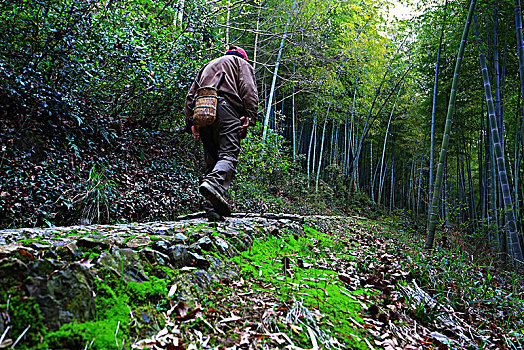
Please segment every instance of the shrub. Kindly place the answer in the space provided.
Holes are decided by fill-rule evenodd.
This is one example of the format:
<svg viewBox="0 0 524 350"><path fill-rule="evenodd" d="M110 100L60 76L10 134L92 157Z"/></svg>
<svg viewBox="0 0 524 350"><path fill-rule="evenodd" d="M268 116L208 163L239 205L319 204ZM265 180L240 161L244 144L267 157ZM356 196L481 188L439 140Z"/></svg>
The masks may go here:
<svg viewBox="0 0 524 350"><path fill-rule="evenodd" d="M303 200L308 196L307 181L302 171L299 157L293 159L292 153L284 137L273 132L269 132L266 141L262 140L262 126L260 122L247 136L242 143L242 148L239 158L237 180L231 191L232 197L236 205L242 209L253 211L283 210L290 209Z"/></svg>

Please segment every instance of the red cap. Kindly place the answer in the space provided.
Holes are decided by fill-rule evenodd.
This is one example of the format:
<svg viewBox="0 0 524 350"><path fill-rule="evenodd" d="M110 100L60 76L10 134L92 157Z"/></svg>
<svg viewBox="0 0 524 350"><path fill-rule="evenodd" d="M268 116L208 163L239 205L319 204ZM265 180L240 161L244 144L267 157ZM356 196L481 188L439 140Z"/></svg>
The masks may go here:
<svg viewBox="0 0 524 350"><path fill-rule="evenodd" d="M227 51L226 54L232 54L236 53L241 55L245 60L248 60L248 58L247 54L244 49L235 46L231 46Z"/></svg>

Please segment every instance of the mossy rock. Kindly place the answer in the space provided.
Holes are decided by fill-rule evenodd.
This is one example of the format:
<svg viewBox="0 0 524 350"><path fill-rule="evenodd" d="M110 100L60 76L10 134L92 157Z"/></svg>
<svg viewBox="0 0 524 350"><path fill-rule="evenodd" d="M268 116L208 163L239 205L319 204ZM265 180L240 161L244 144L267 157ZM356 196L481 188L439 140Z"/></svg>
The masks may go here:
<svg viewBox="0 0 524 350"><path fill-rule="evenodd" d="M112 253L102 252L98 261L99 264L110 271L115 275L123 279L127 282L133 281L138 282L146 281L149 279L146 274L141 260L138 253L136 251L127 248L121 249L115 248Z"/></svg>
<svg viewBox="0 0 524 350"><path fill-rule="evenodd" d="M239 270L237 266L213 256L207 256L208 260L210 264L207 270L200 269L183 273L174 278L177 285L177 295L178 299L187 303L191 308L195 307L198 298L205 292L211 291L215 283L218 283L222 280L234 280L238 279Z"/></svg>
<svg viewBox="0 0 524 350"><path fill-rule="evenodd" d="M30 295L38 304L44 318L44 322L47 327L52 330L58 330L60 326L74 321L83 322L90 320L94 317L93 292L93 278L89 270L84 266L78 263L73 263L61 270L56 270L47 276L37 276L29 278L24 284Z"/></svg>
<svg viewBox="0 0 524 350"><path fill-rule="evenodd" d="M0 260L0 289L6 289L23 281L29 274L29 269L27 265L19 259L10 257Z"/></svg>

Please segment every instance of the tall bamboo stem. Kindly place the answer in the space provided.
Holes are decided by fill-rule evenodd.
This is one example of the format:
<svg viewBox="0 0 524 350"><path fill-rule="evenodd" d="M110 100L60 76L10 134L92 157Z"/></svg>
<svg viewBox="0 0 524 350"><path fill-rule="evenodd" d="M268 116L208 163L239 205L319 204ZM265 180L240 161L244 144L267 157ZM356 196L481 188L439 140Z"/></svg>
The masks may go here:
<svg viewBox="0 0 524 350"><path fill-rule="evenodd" d="M519 68L519 72L521 92L519 102L524 96L524 45L522 25L522 17L520 0L515 0L515 12L516 32L518 52ZM515 162L515 177L514 181L515 185L515 210L519 213L518 189L519 177L520 157L520 153L517 149L517 154ZM522 118L522 123L521 132L520 136L522 141L522 132L524 132L524 102L521 105L523 109Z"/></svg>
<svg viewBox="0 0 524 350"><path fill-rule="evenodd" d="M400 93L402 89L402 85L398 92L397 97L394 104L390 114L384 139L382 154L381 159L381 173L383 168L384 163L384 159L387 142L390 126L393 114L397 104ZM380 203L381 199L382 191L383 190L379 189L378 198L378 203Z"/></svg>
<svg viewBox="0 0 524 350"><path fill-rule="evenodd" d="M476 26L477 34L477 41L480 53L480 62L489 117L489 122L491 130L492 142L496 157L496 161L498 172L502 197L506 219L507 236L506 240L509 254L512 262L520 269L524 269L524 259L518 236L510 189L506 169L504 152L501 145L500 137L495 110L487 66L483 48L480 40L478 24L476 22L475 18L473 18Z"/></svg>
<svg viewBox="0 0 524 350"><path fill-rule="evenodd" d="M268 107L264 121L263 136L262 138L264 142L266 140L269 123L270 115L271 111L272 101L274 97L276 81L277 76L280 62L280 60L284 45L287 34L288 29L294 10L296 4L296 0L293 0L292 8L288 18L282 38L279 50L277 56L276 62L274 70L269 98Z"/></svg>
<svg viewBox="0 0 524 350"><path fill-rule="evenodd" d="M447 150L449 143L453 114L456 100L456 95L458 84L460 70L465 49L469 30L476 4L476 0L472 0L469 8L468 15L464 29L455 67L454 76L451 90L447 116L437 169L433 196L430 213L430 218L426 240L425 249L432 249L434 241L435 232L438 215L438 208L442 182L443 170L447 155Z"/></svg>
<svg viewBox="0 0 524 350"><path fill-rule="evenodd" d="M436 62L434 82L433 90L432 109L431 123L430 146L430 152L429 175L429 193L428 212L428 216L427 221L429 225L429 207L431 204L433 193L433 186L434 178L433 180L434 164L434 157L435 135L435 124L436 104L436 100L438 89L438 79L440 63L440 58L442 47L443 36L445 27L445 21L444 19L442 26L440 34L439 43ZM446 11L448 0L445 0L444 11Z"/></svg>

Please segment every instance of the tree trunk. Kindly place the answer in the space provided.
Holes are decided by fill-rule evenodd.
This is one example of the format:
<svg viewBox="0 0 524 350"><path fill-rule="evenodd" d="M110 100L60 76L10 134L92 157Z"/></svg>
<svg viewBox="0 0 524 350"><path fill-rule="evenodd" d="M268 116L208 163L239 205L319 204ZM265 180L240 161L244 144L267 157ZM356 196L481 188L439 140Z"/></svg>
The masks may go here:
<svg viewBox="0 0 524 350"><path fill-rule="evenodd" d="M287 20L280 46L277 56L274 72L273 74L271 88L268 103L269 108L267 109L266 114L264 121L263 136L262 138L265 143L267 135L268 128L272 103L274 97L276 81L277 76L280 62L280 60L284 45L287 34L288 29L294 10L296 4L296 0L293 0L292 8Z"/></svg>
<svg viewBox="0 0 524 350"><path fill-rule="evenodd" d="M389 130L393 114L402 88L402 85L398 92L397 97L394 104L390 114L384 139L382 154L381 159L381 172L382 172L386 147ZM379 188L378 199L378 203L380 203L381 199L382 192Z"/></svg>
<svg viewBox="0 0 524 350"><path fill-rule="evenodd" d="M323 154L325 139L325 135L328 122L328 117L331 105L332 99L331 99L326 115L323 128L321 142L320 147L320 151L318 159L318 164L316 177L315 188L315 192L318 192L318 188L320 175L321 167L323 159Z"/></svg>
<svg viewBox="0 0 524 350"><path fill-rule="evenodd" d="M180 2L180 6L178 10L177 11L178 18L180 25L181 30L183 27L184 12L185 4L185 0L181 0Z"/></svg>
<svg viewBox="0 0 524 350"><path fill-rule="evenodd" d="M524 43L522 31L522 17L520 0L515 0L515 12L516 32L518 52L519 68L520 88L521 86L519 102L524 98ZM518 193L519 174L520 166L520 152L517 151L517 155L515 163L515 182L515 199L516 211L520 212L519 208ZM521 143L522 141L522 134L524 131L524 103L521 103L521 107L523 108L521 129L520 138ZM518 144L520 145L520 141Z"/></svg>
<svg viewBox="0 0 524 350"><path fill-rule="evenodd" d="M230 0L228 0L227 5L226 25L226 35L225 33L226 39L226 46L228 49L230 42L229 36L230 18L230 11L231 13L230 6Z"/></svg>
<svg viewBox="0 0 524 350"><path fill-rule="evenodd" d="M295 109L295 86L293 83L292 92L292 133L293 153L293 159L295 159L297 154L297 143L296 130ZM293 65L293 69L295 72L295 65Z"/></svg>
<svg viewBox="0 0 524 350"><path fill-rule="evenodd" d="M373 140L374 139L370 138L370 181L370 189L372 201L375 202L374 195L374 185L373 166Z"/></svg>
<svg viewBox="0 0 524 350"><path fill-rule="evenodd" d="M425 156L426 155L422 154L420 164L420 168L418 180L417 191L417 197L416 210L417 218L421 208L422 188L423 180L422 182L423 177L423 173ZM426 139L425 137L423 149L425 149L425 145Z"/></svg>
<svg viewBox="0 0 524 350"><path fill-rule="evenodd" d="M256 29L254 46L253 57L253 68L256 69L257 58L258 40L259 35L260 17L261 9L262 7L260 2L259 0L258 5L257 20L256 25Z"/></svg>
<svg viewBox="0 0 524 350"><path fill-rule="evenodd" d="M490 129L491 127L492 144L495 152L501 190L502 190L502 197L506 219L507 237L508 252L512 263L516 265L519 270L524 270L524 260L519 240L519 236L517 230L510 189L506 170L504 153L501 145L500 138L491 89L490 80L483 49L480 41L478 25L474 17L477 33L477 41L480 52L480 62L488 110Z"/></svg>
<svg viewBox="0 0 524 350"><path fill-rule="evenodd" d="M443 217L445 222L445 226L449 228L449 206L448 199L449 185L447 173L447 159L446 162L444 170L444 177L443 181L444 181L443 202Z"/></svg>
<svg viewBox="0 0 524 350"><path fill-rule="evenodd" d="M433 189L433 181L434 163L435 131L436 100L438 89L438 78L440 62L440 58L442 46L443 36L445 25L445 17L444 17L439 40L439 45L437 53L437 58L436 62L434 84L433 89L432 112L431 120L430 143L430 151L429 174L429 193L428 212L427 225L429 225L430 211L429 209L432 201ZM448 0L445 0L444 11L446 11Z"/></svg>
<svg viewBox="0 0 524 350"><path fill-rule="evenodd" d="M314 164L314 152L313 155L313 163L312 162L312 152L314 141L315 138L316 140L316 123L317 119L315 114L313 123L311 131L310 143L309 143L307 163L307 172L308 186L309 188L310 179L310 175L311 173L310 168L311 164L313 164ZM314 170L314 166L313 166L313 170Z"/></svg>
<svg viewBox="0 0 524 350"><path fill-rule="evenodd" d="M382 174L382 171L379 175L379 192L382 192L383 190L384 185L386 177L387 169L390 162L390 158L388 158L385 169L384 170ZM380 198L379 199L377 202L378 205L381 205ZM384 202L383 204L385 207L386 203L386 199L384 199ZM378 166L377 164L377 168L378 170Z"/></svg>
<svg viewBox="0 0 524 350"><path fill-rule="evenodd" d="M390 187L390 193L389 210L389 214L391 215L393 207L394 207L394 183L394 155L392 152L391 176Z"/></svg>
<svg viewBox="0 0 524 350"><path fill-rule="evenodd" d="M428 226L428 230L426 240L425 249L432 249L434 241L435 232L438 214L438 207L440 195L443 169L446 159L449 142L452 120L456 98L456 90L458 86L459 75L467 39L472 17L476 6L476 0L472 0L470 6L467 19L465 24L461 42L457 58L449 101L447 117L445 127L436 175L434 192L433 197L430 214L430 222Z"/></svg>

